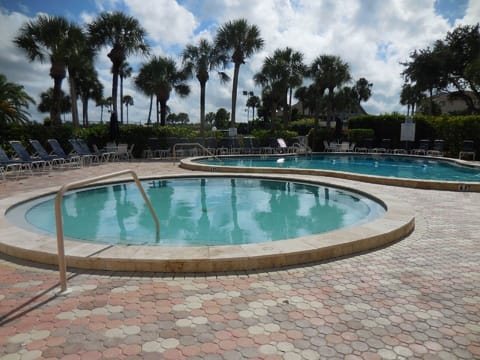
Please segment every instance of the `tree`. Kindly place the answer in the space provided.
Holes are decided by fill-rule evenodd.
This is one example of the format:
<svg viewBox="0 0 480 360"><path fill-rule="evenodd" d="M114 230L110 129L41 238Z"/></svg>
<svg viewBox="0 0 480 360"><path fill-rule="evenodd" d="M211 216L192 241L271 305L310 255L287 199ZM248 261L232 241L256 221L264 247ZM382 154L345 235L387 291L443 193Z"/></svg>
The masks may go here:
<svg viewBox="0 0 480 360"><path fill-rule="evenodd" d="M49 88L48 90L40 94L40 102L37 107L38 111L45 113L51 112L51 108L57 105L54 93L55 92L53 88ZM60 109L61 114L63 114L71 112L71 98L62 91L61 90Z"/></svg>
<svg viewBox="0 0 480 360"><path fill-rule="evenodd" d="M205 102L206 84L209 79L209 72L219 68L220 67L225 67L227 61L225 56L217 51L215 47L205 39L201 39L197 46L192 45L188 45L182 54L182 58L184 70L189 77L194 76L196 77L200 84L200 133L203 137L205 126ZM218 72L221 82L225 82L229 80L228 75L222 71Z"/></svg>
<svg viewBox="0 0 480 360"><path fill-rule="evenodd" d="M100 123L103 124L103 113L104 107L107 107L109 111L111 107L111 98L105 98L101 97L100 99L96 100L96 105L101 107L101 112Z"/></svg>
<svg viewBox="0 0 480 360"><path fill-rule="evenodd" d="M39 15L36 19L28 22L22 26L14 40L15 45L24 51L30 61L38 60L43 63L48 58L51 64L50 71L50 75L54 81L52 104L50 108L50 118L55 126L61 123L61 110L62 82L66 75L66 62L70 49L70 45L68 37L72 25L64 18L59 16L53 16Z"/></svg>
<svg viewBox="0 0 480 360"><path fill-rule="evenodd" d="M419 90L428 92L430 100L430 114L433 113L433 90L443 88L446 84L444 79L442 79L443 68L443 59L439 57L437 52L436 52L427 47L427 49L418 51L416 50L410 55L411 61L407 63L402 63L406 68L402 73L406 82L410 82L415 83Z"/></svg>
<svg viewBox="0 0 480 360"><path fill-rule="evenodd" d="M117 101L118 79L122 65L130 55L137 54L147 55L149 52L149 47L145 42L146 32L136 19L117 11L112 13L104 12L98 15L96 19L88 25L88 29L90 40L94 48L100 49L104 47L110 46L111 50L107 55L112 63L112 72L113 76L112 83L112 99L113 111L118 114Z"/></svg>
<svg viewBox="0 0 480 360"><path fill-rule="evenodd" d="M302 85L305 73L306 75L307 67L303 61L303 54L292 49L288 47L280 51L279 55L285 63L285 69L287 73L288 97L288 107L286 105L284 111L288 108L288 114L288 118L284 116L285 123L292 121L292 100L293 90L298 87Z"/></svg>
<svg viewBox="0 0 480 360"><path fill-rule="evenodd" d="M133 70L131 66L127 63L129 62L123 61L120 67L119 73L120 81L120 99L122 99L122 101L120 109L120 121L123 125L123 106L124 102L123 101L124 97L123 92L123 80L131 76ZM128 124L128 119L127 122Z"/></svg>
<svg viewBox="0 0 480 360"><path fill-rule="evenodd" d="M206 114L205 119L206 125L207 123L210 127L214 125L215 121L215 116L216 116L214 112L210 112Z"/></svg>
<svg viewBox="0 0 480 360"><path fill-rule="evenodd" d="M149 64L145 64L140 68L138 76L135 78L134 83L137 88L147 96L150 98L149 110L146 124L151 125L151 116L153 103L153 99L155 94L153 80L154 79L153 66L150 62ZM157 108L157 116L158 114L158 106Z"/></svg>
<svg viewBox="0 0 480 360"><path fill-rule="evenodd" d="M141 87L146 94L155 94L157 101L160 105L161 126L165 126L166 122L167 106L167 101L169 100L171 91L174 90L176 94L182 97L186 97L190 93L190 89L186 82L187 77L184 71L178 69L173 59L159 56L157 57L154 56L149 63L143 65L140 70L140 74L135 83ZM157 124L158 122L158 108L157 111ZM144 83L138 83L139 81L143 81Z"/></svg>
<svg viewBox="0 0 480 360"><path fill-rule="evenodd" d="M400 104L407 106L407 116L413 116L415 113L415 109L417 105L421 102L421 100L425 98L425 96L422 91L418 87L418 86L407 83L402 86L402 90L400 96Z"/></svg>
<svg viewBox="0 0 480 360"><path fill-rule="evenodd" d="M255 95L250 95L247 100L246 105L248 108L252 108L252 120L254 120L255 116L255 108L257 108L261 106L261 101L259 97Z"/></svg>
<svg viewBox="0 0 480 360"><path fill-rule="evenodd" d="M269 109L271 116L271 129L274 130L276 123L276 115L279 105L286 103L286 95L288 88L288 74L282 54L278 50L274 52L273 56L266 57L260 71L254 75L254 80L256 84L263 87L262 93L264 100L264 104L269 104Z"/></svg>
<svg viewBox="0 0 480 360"><path fill-rule="evenodd" d="M88 111L88 103L90 99L96 100L97 106L102 106L101 113L101 118L100 120L103 124L103 107L109 105L103 97L103 90L104 88L102 84L98 79L98 75L91 61L82 68L76 81L77 91L81 99L82 105L82 120L83 126L89 126Z"/></svg>
<svg viewBox="0 0 480 360"><path fill-rule="evenodd" d="M235 127L236 113L236 106L238 81L240 66L245 63L245 60L261 49L264 45L264 41L260 36L260 31L256 25L249 25L246 19L240 19L228 22L221 26L218 31L216 36L215 43L218 50L224 55L229 57L234 64L234 72L232 88L232 95L231 118L230 127Z"/></svg>
<svg viewBox="0 0 480 360"><path fill-rule="evenodd" d="M132 97L133 96L128 95L124 95L122 99L122 104L125 104L126 108L127 118L126 119L127 126L129 121L128 112L128 107L134 105L134 101Z"/></svg>
<svg viewBox="0 0 480 360"><path fill-rule="evenodd" d="M215 124L214 124L217 129L225 129L228 125L228 124L230 117L230 113L224 108L219 108L216 113L215 116Z"/></svg>
<svg viewBox="0 0 480 360"><path fill-rule="evenodd" d="M355 92L356 98L359 105L362 101L368 101L368 100L371 96L371 89L373 86L373 84L368 82L368 80L363 77L356 81L356 82L353 88Z"/></svg>
<svg viewBox="0 0 480 360"><path fill-rule="evenodd" d="M24 87L15 83L8 82L6 76L0 73L0 124L5 123L16 123L23 124L28 123L30 114L26 110L30 104L35 104L35 100L24 91Z"/></svg>

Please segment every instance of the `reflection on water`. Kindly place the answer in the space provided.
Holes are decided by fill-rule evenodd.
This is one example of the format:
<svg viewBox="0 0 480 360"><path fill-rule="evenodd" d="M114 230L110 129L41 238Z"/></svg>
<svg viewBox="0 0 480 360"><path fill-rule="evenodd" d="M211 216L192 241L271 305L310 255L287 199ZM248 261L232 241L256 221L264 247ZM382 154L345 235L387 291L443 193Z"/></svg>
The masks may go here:
<svg viewBox="0 0 480 360"><path fill-rule="evenodd" d="M160 245L215 245L251 243L291 238L328 231L370 220L384 213L384 208L370 200L343 190L304 183L247 178L186 178L150 181L143 184L160 220ZM88 240L94 239L108 243L139 244L156 244L154 222L135 185L131 183L123 183L69 194L64 201L65 235L71 237ZM32 208L27 214L28 221L50 232L54 233L53 201L47 201Z"/></svg>

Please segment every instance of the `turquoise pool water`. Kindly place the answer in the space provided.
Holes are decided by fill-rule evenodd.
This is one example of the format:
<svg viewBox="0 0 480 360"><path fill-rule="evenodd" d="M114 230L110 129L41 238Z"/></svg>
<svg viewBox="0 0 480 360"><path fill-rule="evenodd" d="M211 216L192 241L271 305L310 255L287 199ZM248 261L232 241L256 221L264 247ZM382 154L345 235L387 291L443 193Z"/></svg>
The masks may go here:
<svg viewBox="0 0 480 360"><path fill-rule="evenodd" d="M293 181L282 181L254 178L205 177L201 178L182 178L154 180L142 183L160 219L160 239L156 238L153 220L134 183L122 183L84 189L66 194L63 203L64 230L67 237L81 240L112 244L183 246L245 244L285 239L326 232L370 221L383 215L386 211L380 204L365 196L341 189ZM51 195L16 207L6 213L9 218L22 218L24 226L51 234L55 233L54 199Z"/></svg>
<svg viewBox="0 0 480 360"><path fill-rule="evenodd" d="M250 167L291 168L313 169L354 173L375 176L442 181L476 182L480 182L480 168L469 167L460 165L454 162L440 159L400 156L376 155L332 154L324 154L310 156L260 157L225 157L217 159L206 159L198 160L199 163L211 165Z"/></svg>

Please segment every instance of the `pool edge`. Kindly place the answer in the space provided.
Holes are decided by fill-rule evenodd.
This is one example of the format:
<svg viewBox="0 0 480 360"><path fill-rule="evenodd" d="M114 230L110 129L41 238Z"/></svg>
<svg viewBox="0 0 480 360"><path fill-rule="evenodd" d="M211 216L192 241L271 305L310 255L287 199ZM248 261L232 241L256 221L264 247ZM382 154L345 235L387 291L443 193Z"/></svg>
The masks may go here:
<svg viewBox="0 0 480 360"><path fill-rule="evenodd" d="M267 243L228 246L183 247L180 255L179 247L124 246L116 245L94 244L70 240L64 241L68 267L91 270L194 273L258 270L303 264L346 256L382 247L405 238L415 229L415 220L413 211L397 200L386 196L379 197L366 191L334 184L332 185L367 194L383 202L387 208L386 214L381 218L365 224L322 234ZM30 232L12 225L4 216L0 220L0 252L24 260L53 265L57 265L56 238ZM51 193L59 188L52 188L32 192L0 201L0 210L3 216L8 208L29 198ZM141 181L154 178L198 177L198 174L141 177ZM302 181L298 177L294 178L284 174L276 174L269 176L262 174L262 176L279 178L286 180ZM325 184L325 181L317 181L309 179L311 183ZM114 183L122 180L104 182ZM199 176L209 176L207 173Z"/></svg>

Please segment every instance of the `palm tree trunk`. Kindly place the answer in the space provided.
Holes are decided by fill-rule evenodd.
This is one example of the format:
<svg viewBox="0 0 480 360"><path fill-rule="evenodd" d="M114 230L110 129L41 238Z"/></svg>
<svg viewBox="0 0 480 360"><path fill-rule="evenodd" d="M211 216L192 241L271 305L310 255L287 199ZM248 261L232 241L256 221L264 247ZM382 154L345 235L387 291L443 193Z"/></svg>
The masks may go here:
<svg viewBox="0 0 480 360"><path fill-rule="evenodd" d="M126 124L128 125L129 120L128 115L128 104L126 104Z"/></svg>
<svg viewBox="0 0 480 360"><path fill-rule="evenodd" d="M330 129L332 120L333 120L333 102L334 100L333 95L334 97L333 89L329 89L329 94L328 109L327 124L327 128Z"/></svg>
<svg viewBox="0 0 480 360"><path fill-rule="evenodd" d="M120 76L120 121L122 125L123 123L123 76Z"/></svg>
<svg viewBox="0 0 480 360"><path fill-rule="evenodd" d="M289 92L289 113L288 122L290 123L292 120L292 101L293 89L294 88L290 87Z"/></svg>
<svg viewBox="0 0 480 360"><path fill-rule="evenodd" d="M82 120L83 126L87 127L88 125L88 97L84 96L82 96Z"/></svg>
<svg viewBox="0 0 480 360"><path fill-rule="evenodd" d="M237 95L238 79L240 67L240 63L235 63L234 70L234 74L232 88L232 106L231 121L230 126L231 128L235 127L236 113L236 105Z"/></svg>
<svg viewBox="0 0 480 360"><path fill-rule="evenodd" d="M157 117L156 115L157 120L157 124L158 126L160 122L159 113L160 115L159 108L159 100L157 95L156 102L156 111Z"/></svg>
<svg viewBox="0 0 480 360"><path fill-rule="evenodd" d="M154 98L153 94L151 95L150 96L150 102L149 111L148 115L147 124L151 124L151 117L153 102L153 96ZM157 108L157 112L158 114L158 110Z"/></svg>
<svg viewBox="0 0 480 360"><path fill-rule="evenodd" d="M200 82L201 89L200 98L200 136L202 137L204 136L205 126L205 99L206 87L206 83L204 82Z"/></svg>
<svg viewBox="0 0 480 360"><path fill-rule="evenodd" d="M73 75L69 73L69 84L70 90L71 104L72 120L72 124L74 128L78 128L79 126L79 116L78 112L77 95L76 90L75 79L74 75Z"/></svg>
<svg viewBox="0 0 480 360"><path fill-rule="evenodd" d="M50 112L50 117L53 125L61 125L61 85L63 78L64 77L55 77L54 80L53 104L53 105Z"/></svg>
<svg viewBox="0 0 480 360"><path fill-rule="evenodd" d="M113 75L112 86L112 101L113 113L114 111L117 115L118 113L118 109L117 104L118 98L117 100L118 84L118 80L119 74L118 76L118 71L114 71Z"/></svg>
<svg viewBox="0 0 480 360"><path fill-rule="evenodd" d="M158 102L160 102L160 124L161 126L165 126L166 124L166 119L167 105L167 101L162 99Z"/></svg>

